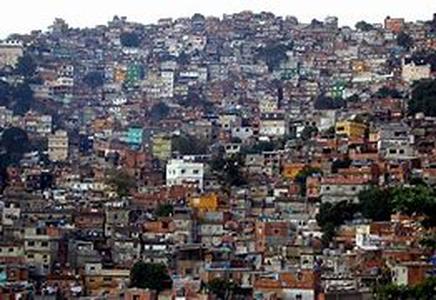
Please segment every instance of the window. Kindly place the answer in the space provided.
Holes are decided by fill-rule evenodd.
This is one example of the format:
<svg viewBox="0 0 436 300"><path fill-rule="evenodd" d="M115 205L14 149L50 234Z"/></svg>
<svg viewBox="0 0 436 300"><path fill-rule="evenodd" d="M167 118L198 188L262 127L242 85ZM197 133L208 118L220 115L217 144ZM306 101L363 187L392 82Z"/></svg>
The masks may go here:
<svg viewBox="0 0 436 300"><path fill-rule="evenodd" d="M193 174L199 174L199 170L198 169L194 169L193 172Z"/></svg>
<svg viewBox="0 0 436 300"><path fill-rule="evenodd" d="M45 242L41 242L41 246L43 247L47 247L48 246L48 242L44 241Z"/></svg>
<svg viewBox="0 0 436 300"><path fill-rule="evenodd" d="M391 154L395 154L396 153L396 149L389 149L389 153Z"/></svg>
<svg viewBox="0 0 436 300"><path fill-rule="evenodd" d="M405 150L404 149L400 149L399 152L400 154L404 154L405 152Z"/></svg>
<svg viewBox="0 0 436 300"><path fill-rule="evenodd" d="M14 248L9 248L8 250L9 252L13 252L14 250Z"/></svg>
<svg viewBox="0 0 436 300"><path fill-rule="evenodd" d="M330 186L326 186L325 188L327 192L328 191L330 190Z"/></svg>
<svg viewBox="0 0 436 300"><path fill-rule="evenodd" d="M185 174L186 172L186 170L185 169L181 169L181 174Z"/></svg>

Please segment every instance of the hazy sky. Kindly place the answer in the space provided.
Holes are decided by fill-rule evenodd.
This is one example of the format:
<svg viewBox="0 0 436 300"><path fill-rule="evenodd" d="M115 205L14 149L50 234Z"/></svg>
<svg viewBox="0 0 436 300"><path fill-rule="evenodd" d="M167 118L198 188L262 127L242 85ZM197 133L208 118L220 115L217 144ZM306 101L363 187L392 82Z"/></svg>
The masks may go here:
<svg viewBox="0 0 436 300"><path fill-rule="evenodd" d="M0 11L0 38L14 32L24 33L34 29L40 29L44 30L51 24L55 17L62 17L73 27L83 27L104 24L115 15L127 16L129 20L145 23L153 22L162 17L185 17L197 12L207 15L222 16L223 13L232 13L244 10L263 11L270 11L278 15L293 15L302 21L308 21L314 18L323 18L328 15L338 15L341 24L353 25L357 21L363 19L374 22L381 22L387 14L393 17L402 16L409 20L423 20L431 19L436 10L436 0L211 0L74 0L1 0L2 7Z"/></svg>

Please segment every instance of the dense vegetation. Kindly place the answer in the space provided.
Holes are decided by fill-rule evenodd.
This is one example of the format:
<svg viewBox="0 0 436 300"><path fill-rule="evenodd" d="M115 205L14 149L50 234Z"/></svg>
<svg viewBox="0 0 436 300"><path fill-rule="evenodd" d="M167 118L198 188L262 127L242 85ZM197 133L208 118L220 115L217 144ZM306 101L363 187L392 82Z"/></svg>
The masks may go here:
<svg viewBox="0 0 436 300"><path fill-rule="evenodd" d="M325 242L329 242L334 236L335 231L338 226L342 225L351 220L358 214L364 218L376 221L389 221L392 213L399 213L411 216L417 216L422 220L422 224L425 228L436 227L436 194L435 190L424 185L419 185L410 187L399 187L382 189L377 187L373 187L367 190L360 192L358 196L358 203L353 203L349 201L342 201L338 203L322 203L316 219L324 234Z"/></svg>
<svg viewBox="0 0 436 300"><path fill-rule="evenodd" d="M292 44L285 44L279 43L277 44L270 45L263 47L259 48L257 52L257 58L264 61L268 67L269 71L271 72L278 69L282 63L286 62L288 58L286 53L293 48Z"/></svg>
<svg viewBox="0 0 436 300"><path fill-rule="evenodd" d="M376 291L376 299L384 300L387 299L410 300L422 300L435 299L436 289L436 278L430 277L425 280L421 283L415 286L401 286L393 284L389 284L379 287Z"/></svg>
<svg viewBox="0 0 436 300"><path fill-rule="evenodd" d="M120 36L120 41L123 47L130 47L134 48L135 47L139 47L140 43L140 39L138 35L136 33L132 32L123 32Z"/></svg>
<svg viewBox="0 0 436 300"><path fill-rule="evenodd" d="M428 116L436 116L436 80L424 80L417 82L413 85L412 90L412 96L409 102L408 107L410 114L420 113L424 113Z"/></svg>
<svg viewBox="0 0 436 300"><path fill-rule="evenodd" d="M151 263L147 263L140 261L135 263L130 272L130 283L131 287L136 287L136 288L156 290L158 293L166 289L170 289L172 285L172 281L168 273L166 266L162 264Z"/></svg>

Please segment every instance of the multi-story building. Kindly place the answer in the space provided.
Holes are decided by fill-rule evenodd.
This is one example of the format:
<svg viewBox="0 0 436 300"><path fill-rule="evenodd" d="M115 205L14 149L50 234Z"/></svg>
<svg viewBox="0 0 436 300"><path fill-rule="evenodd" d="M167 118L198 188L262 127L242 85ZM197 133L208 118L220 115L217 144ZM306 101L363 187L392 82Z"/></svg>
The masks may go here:
<svg viewBox="0 0 436 300"><path fill-rule="evenodd" d="M52 134L48 137L48 151L49 159L53 161L63 161L67 160L68 156L69 148L69 142L68 135L67 131L59 130Z"/></svg>
<svg viewBox="0 0 436 300"><path fill-rule="evenodd" d="M201 190L203 189L204 171L204 167L203 163L188 161L181 159L173 159L168 162L166 169L166 185L169 186L182 185L195 186Z"/></svg>

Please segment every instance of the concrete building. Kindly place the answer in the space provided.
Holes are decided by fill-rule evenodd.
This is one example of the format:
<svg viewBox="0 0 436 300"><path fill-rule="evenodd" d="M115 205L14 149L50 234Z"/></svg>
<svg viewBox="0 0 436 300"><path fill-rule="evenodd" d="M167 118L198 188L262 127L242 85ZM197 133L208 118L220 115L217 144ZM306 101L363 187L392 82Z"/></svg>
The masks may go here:
<svg viewBox="0 0 436 300"><path fill-rule="evenodd" d="M171 156L172 152L172 141L170 136L163 134L157 134L152 137L152 155L160 160L164 161L168 160Z"/></svg>
<svg viewBox="0 0 436 300"><path fill-rule="evenodd" d="M18 59L23 56L23 47L21 43L17 41L7 41L9 42L4 42L0 43L0 68L2 68L6 66L10 66L13 67L18 63Z"/></svg>
<svg viewBox="0 0 436 300"><path fill-rule="evenodd" d="M199 163L185 160L181 159L173 159L168 162L166 169L166 186L185 185L191 185L195 186L201 190L203 189L204 169L203 163Z"/></svg>
<svg viewBox="0 0 436 300"><path fill-rule="evenodd" d="M67 159L68 157L69 146L68 143L69 143L67 131L59 130L52 134L50 135L48 139L48 151L49 159L53 161L63 161Z"/></svg>
<svg viewBox="0 0 436 300"><path fill-rule="evenodd" d="M402 79L407 82L412 82L417 81L423 79L427 79L431 77L431 65L429 64L416 64L414 61L405 59L402 64Z"/></svg>

